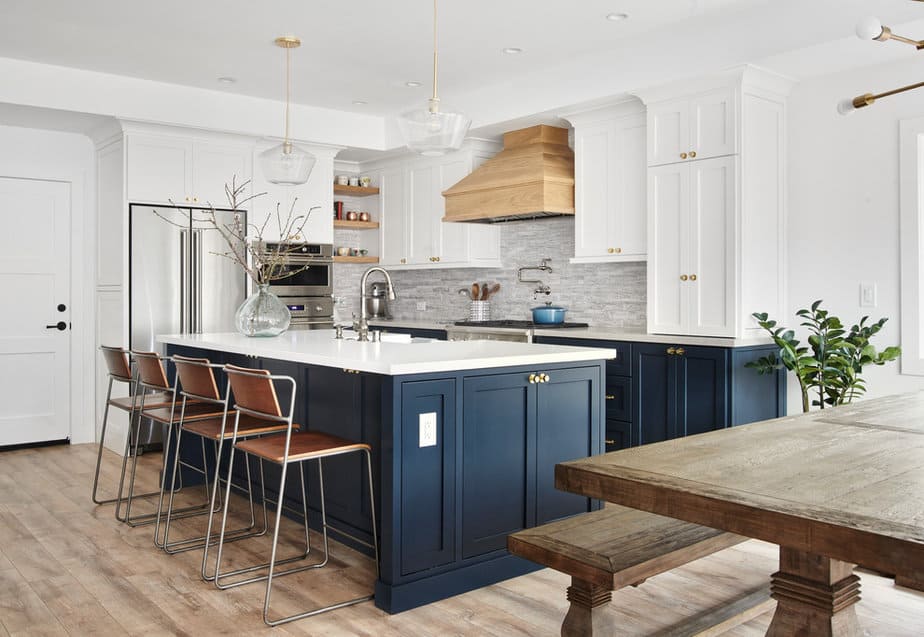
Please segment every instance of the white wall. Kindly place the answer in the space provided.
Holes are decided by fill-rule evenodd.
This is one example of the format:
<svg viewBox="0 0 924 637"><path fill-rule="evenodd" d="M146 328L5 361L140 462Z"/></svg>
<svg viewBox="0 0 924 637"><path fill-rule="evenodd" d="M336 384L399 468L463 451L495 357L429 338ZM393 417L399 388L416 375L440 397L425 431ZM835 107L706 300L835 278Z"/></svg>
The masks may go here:
<svg viewBox="0 0 924 637"><path fill-rule="evenodd" d="M796 85L789 101L789 315L784 319L795 326L794 312L821 297L827 308L850 322L868 313L872 319L888 317L889 321L873 342L880 348L900 341L899 169L899 120L924 115L924 90L893 96L843 118L835 111L838 101L868 92L877 93L921 80L919 62L911 53L906 63L884 65L812 79ZM897 362L881 368L869 368L867 374L870 397L924 389L924 377L900 375ZM862 280L876 283L879 303L873 308L859 307L859 285ZM794 379L790 376L789 413L801 410Z"/></svg>
<svg viewBox="0 0 924 637"><path fill-rule="evenodd" d="M93 220L96 208L95 173L95 159L93 146L88 137L69 133L0 126L0 176L57 180L71 183L71 284L70 317L73 327L71 334L71 442L90 442L94 439L92 409L93 350L95 317L92 300L94 269L95 242ZM41 237L24 237L23 240L41 240Z"/></svg>

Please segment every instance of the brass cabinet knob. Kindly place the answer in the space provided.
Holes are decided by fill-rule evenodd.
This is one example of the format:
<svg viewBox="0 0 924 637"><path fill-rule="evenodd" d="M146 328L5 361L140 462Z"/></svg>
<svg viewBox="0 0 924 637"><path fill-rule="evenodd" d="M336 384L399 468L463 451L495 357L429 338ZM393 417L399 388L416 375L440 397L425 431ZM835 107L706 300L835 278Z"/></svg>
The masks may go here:
<svg viewBox="0 0 924 637"><path fill-rule="evenodd" d="M667 355L675 355L676 353L676 348L672 347L668 347L666 351Z"/></svg>
<svg viewBox="0 0 924 637"><path fill-rule="evenodd" d="M615 249L613 248L608 248L607 252L611 254L613 254L615 251Z"/></svg>
<svg viewBox="0 0 924 637"><path fill-rule="evenodd" d="M683 274L679 276L681 281L686 281L688 280L688 276L686 274Z"/></svg>
<svg viewBox="0 0 924 637"><path fill-rule="evenodd" d="M606 394L605 397L606 400L615 400L615 395L611 394Z"/></svg>
<svg viewBox="0 0 924 637"><path fill-rule="evenodd" d="M683 347L680 347L676 348L676 355L681 356L682 356L685 354L685 350Z"/></svg>
<svg viewBox="0 0 924 637"><path fill-rule="evenodd" d="M687 153L683 152L679 154L681 159L686 159L687 157Z"/></svg>
<svg viewBox="0 0 924 637"><path fill-rule="evenodd" d="M608 445L615 445L616 443L617 442L613 439L605 439L605 444Z"/></svg>
<svg viewBox="0 0 924 637"><path fill-rule="evenodd" d="M185 199L186 202L190 202L190 197L188 196L186 196Z"/></svg>
<svg viewBox="0 0 924 637"><path fill-rule="evenodd" d="M695 151L690 151L689 156L691 158L695 158L697 155Z"/></svg>
<svg viewBox="0 0 924 637"><path fill-rule="evenodd" d="M615 253L620 254L621 252L621 248L617 248L619 247L615 248Z"/></svg>
<svg viewBox="0 0 924 637"><path fill-rule="evenodd" d="M406 260L407 259L403 258L399 260L401 264L406 264Z"/></svg>
<svg viewBox="0 0 924 637"><path fill-rule="evenodd" d="M198 197L193 197L193 202L199 202Z"/></svg>
<svg viewBox="0 0 924 637"><path fill-rule="evenodd" d="M693 274L690 275L690 280L692 281L696 281L697 279L697 275Z"/></svg>
<svg viewBox="0 0 924 637"><path fill-rule="evenodd" d="M436 262L440 262L440 257L439 256L435 257L435 259Z"/></svg>
<svg viewBox="0 0 924 637"><path fill-rule="evenodd" d="M550 377L548 374L544 373L540 375L541 377L541 382L546 383L550 382Z"/></svg>
<svg viewBox="0 0 924 637"><path fill-rule="evenodd" d="M539 383L538 378L536 374L532 373L531 373L528 378L528 382L531 384L536 384L538 381Z"/></svg>

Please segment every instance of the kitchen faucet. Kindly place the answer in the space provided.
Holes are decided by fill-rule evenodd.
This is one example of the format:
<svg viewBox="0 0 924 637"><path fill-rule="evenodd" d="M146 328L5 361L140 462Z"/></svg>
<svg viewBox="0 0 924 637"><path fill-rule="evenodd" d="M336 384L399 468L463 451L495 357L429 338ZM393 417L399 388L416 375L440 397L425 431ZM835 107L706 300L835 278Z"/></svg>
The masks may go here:
<svg viewBox="0 0 924 637"><path fill-rule="evenodd" d="M551 258L542 258L539 266L520 267L517 271L517 281L520 283L537 283L538 285L533 291L534 297L539 294L551 295L551 287L539 279L522 279L523 271L534 270L545 272L552 273L552 269L550 265Z"/></svg>
<svg viewBox="0 0 924 637"><path fill-rule="evenodd" d="M360 317L359 321L354 321L354 330L357 332L358 340L364 342L369 341L369 329L366 304L366 286L367 280L370 274L376 271L380 272L384 275L387 286L387 298L392 301L396 299L392 282L390 275L383 267L375 266L367 269L362 275L360 285L361 290L360 297Z"/></svg>

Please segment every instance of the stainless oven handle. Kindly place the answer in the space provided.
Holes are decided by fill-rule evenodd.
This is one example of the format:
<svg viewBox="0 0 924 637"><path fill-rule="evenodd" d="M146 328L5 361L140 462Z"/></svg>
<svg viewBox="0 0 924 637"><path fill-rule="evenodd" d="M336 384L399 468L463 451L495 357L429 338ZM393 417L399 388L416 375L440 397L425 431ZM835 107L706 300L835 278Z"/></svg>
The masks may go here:
<svg viewBox="0 0 924 637"><path fill-rule="evenodd" d="M179 255L179 294L180 292L179 305L180 333L189 333L190 330L188 318L188 296L189 292L188 269L188 230L181 230L179 233L180 244Z"/></svg>
<svg viewBox="0 0 924 637"><path fill-rule="evenodd" d="M282 263L296 265L311 265L315 264L320 265L333 265L333 259L328 257L312 257L296 255L289 255L282 260Z"/></svg>
<svg viewBox="0 0 924 637"><path fill-rule="evenodd" d="M203 327L202 323L203 299L203 242L202 229L196 229L192 231L193 233L193 269L194 295L192 298L194 317L193 322L193 333L202 333Z"/></svg>

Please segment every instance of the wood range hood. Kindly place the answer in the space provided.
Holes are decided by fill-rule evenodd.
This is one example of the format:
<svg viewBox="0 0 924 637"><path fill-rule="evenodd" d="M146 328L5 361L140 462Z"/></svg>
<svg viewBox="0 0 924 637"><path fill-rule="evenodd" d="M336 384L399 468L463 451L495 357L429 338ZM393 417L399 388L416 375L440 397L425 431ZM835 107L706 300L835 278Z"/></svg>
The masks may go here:
<svg viewBox="0 0 924 637"><path fill-rule="evenodd" d="M442 221L488 223L574 214L574 153L568 145L568 129L544 125L504 133L502 151L482 164L469 175L442 193L445 199L445 215Z"/></svg>

